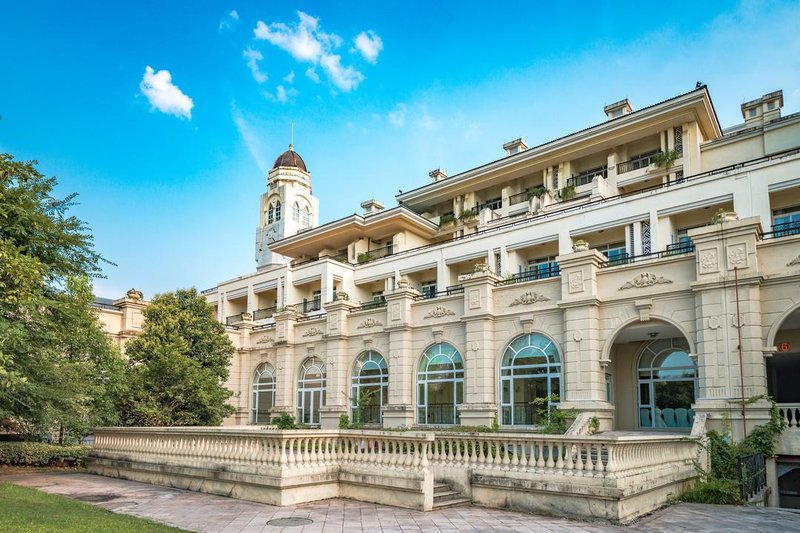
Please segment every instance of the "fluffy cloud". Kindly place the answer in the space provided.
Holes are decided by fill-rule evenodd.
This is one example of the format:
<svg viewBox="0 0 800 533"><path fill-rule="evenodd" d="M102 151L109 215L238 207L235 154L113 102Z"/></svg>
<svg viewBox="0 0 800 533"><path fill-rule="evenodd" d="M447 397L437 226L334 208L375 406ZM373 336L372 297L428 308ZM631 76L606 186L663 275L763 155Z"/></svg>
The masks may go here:
<svg viewBox="0 0 800 533"><path fill-rule="evenodd" d="M405 125L407 110L407 104L399 103L393 110L388 113L388 119L391 124L397 127L402 127Z"/></svg>
<svg viewBox="0 0 800 533"><path fill-rule="evenodd" d="M286 76L282 78L284 82L290 83L290 84L294 82L295 74L294 70L291 70Z"/></svg>
<svg viewBox="0 0 800 533"><path fill-rule="evenodd" d="M319 77L314 67L319 66L325 73L332 84L342 91L348 92L356 89L365 76L352 66L343 65L341 55L334 53L342 44L342 38L333 33L328 33L322 30L318 19L301 11L297 11L299 22L293 24L277 23L267 24L259 20L254 30L255 38L266 41L287 52L297 61L313 65L306 71L306 77L318 83ZM373 62L383 45L379 37L372 32L361 39L365 51L360 52L366 58L371 57ZM356 39L358 45L360 35Z"/></svg>
<svg viewBox="0 0 800 533"><path fill-rule="evenodd" d="M234 24L236 24L239 20L239 15L236 10L232 10L220 21L219 28L220 32L233 29Z"/></svg>
<svg viewBox="0 0 800 533"><path fill-rule="evenodd" d="M143 77L140 83L140 90L148 99L152 107L164 113L173 115L191 120L191 111L194 106L192 99L181 91L177 86L172 83L172 77L169 71L165 70L154 71L153 67L147 66Z"/></svg>
<svg viewBox="0 0 800 533"><path fill-rule="evenodd" d="M243 57L247 60L247 64L256 82L260 84L268 80L268 75L260 70L259 61L263 60L263 56L262 53L251 48L248 48L243 51Z"/></svg>
<svg viewBox="0 0 800 533"><path fill-rule="evenodd" d="M361 54L364 59L371 63L375 63L379 54L383 48L383 40L371 30L366 32L361 32L354 40L355 47Z"/></svg>
<svg viewBox="0 0 800 533"><path fill-rule="evenodd" d="M291 87L287 89L282 85L278 85L276 89L274 94L270 92L266 91L263 92L264 96L268 99L272 101L278 102L283 104L288 103L293 100L297 96L298 92L297 90Z"/></svg>

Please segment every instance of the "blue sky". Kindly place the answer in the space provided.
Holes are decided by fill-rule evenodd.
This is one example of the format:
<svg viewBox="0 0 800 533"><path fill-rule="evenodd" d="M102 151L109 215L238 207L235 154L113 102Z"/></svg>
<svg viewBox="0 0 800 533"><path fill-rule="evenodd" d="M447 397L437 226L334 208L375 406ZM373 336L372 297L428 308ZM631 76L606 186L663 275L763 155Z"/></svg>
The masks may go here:
<svg viewBox="0 0 800 533"><path fill-rule="evenodd" d="M360 202L373 196L391 207L395 193L427 183L427 171L440 166L453 174L501 157L503 142L522 136L531 146L604 120L602 106L628 96L636 109L692 89L698 80L708 84L723 127L741 122L740 103L783 88L786 114L800 110L800 2L757 2L582 3L375 2L195 2L30 2L0 2L0 151L39 161L41 172L59 177L60 193L79 192L76 214L91 225L98 251L115 263L95 285L98 295L115 297L134 286L147 295L184 286L206 288L254 269L254 238L258 217L258 196L266 187L266 172L288 143L293 122L295 146L310 168L323 222L358 211Z"/></svg>

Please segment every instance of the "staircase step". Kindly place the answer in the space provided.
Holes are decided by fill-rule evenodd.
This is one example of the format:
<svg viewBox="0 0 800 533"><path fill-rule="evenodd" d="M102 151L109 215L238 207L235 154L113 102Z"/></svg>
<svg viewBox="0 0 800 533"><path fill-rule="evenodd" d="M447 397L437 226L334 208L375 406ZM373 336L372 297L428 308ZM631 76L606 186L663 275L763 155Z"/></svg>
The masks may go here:
<svg viewBox="0 0 800 533"><path fill-rule="evenodd" d="M470 504L472 500L465 498L458 498L439 502L434 501L433 505L433 509L437 510L461 505Z"/></svg>
<svg viewBox="0 0 800 533"><path fill-rule="evenodd" d="M435 494L443 492L448 492L452 490L450 486L448 484L442 483L435 483L434 486L434 494Z"/></svg>
<svg viewBox="0 0 800 533"><path fill-rule="evenodd" d="M442 492L438 493L434 493L434 502L445 501L456 499L462 497L459 492L450 490L451 491Z"/></svg>

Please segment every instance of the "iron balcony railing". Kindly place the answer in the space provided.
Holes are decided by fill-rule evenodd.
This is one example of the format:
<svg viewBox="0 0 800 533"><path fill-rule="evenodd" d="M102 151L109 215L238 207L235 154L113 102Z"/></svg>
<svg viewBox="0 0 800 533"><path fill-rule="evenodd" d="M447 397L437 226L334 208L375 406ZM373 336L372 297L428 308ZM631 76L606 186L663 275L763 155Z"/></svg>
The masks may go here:
<svg viewBox="0 0 800 533"><path fill-rule="evenodd" d="M567 180L567 185L576 187L592 183L595 178L599 176L606 178L607 176L607 167L602 167L584 171L572 177Z"/></svg>
<svg viewBox="0 0 800 533"><path fill-rule="evenodd" d="M479 214L482 209L487 208L494 210L502 208L502 198L497 198L481 202L476 203L473 209L476 214Z"/></svg>
<svg viewBox="0 0 800 533"><path fill-rule="evenodd" d="M392 245L387 246L359 253L356 258L358 264L361 264L369 262L373 260L378 259L392 255L394 251L394 246Z"/></svg>
<svg viewBox="0 0 800 533"><path fill-rule="evenodd" d="M800 220L786 223L774 225L772 227L772 231L763 233L762 235L762 239L778 238L800 234Z"/></svg>
<svg viewBox="0 0 800 533"><path fill-rule="evenodd" d="M532 190L527 190L522 192L512 195L508 197L509 205L512 205L525 202L538 195ZM544 191L539 194L544 194Z"/></svg>
<svg viewBox="0 0 800 533"><path fill-rule="evenodd" d="M255 310L253 313L253 320L261 320L271 318L274 314L276 309L275 305L271 307Z"/></svg>
<svg viewBox="0 0 800 533"><path fill-rule="evenodd" d="M641 155L632 159L617 164L617 174L621 174L648 167L652 162L653 164L655 157L662 151L658 150L657 151Z"/></svg>
<svg viewBox="0 0 800 533"><path fill-rule="evenodd" d="M381 297L373 299L373 300L362 304L356 307L350 308L349 312L355 312L368 310L381 308L387 305L385 298L381 296Z"/></svg>
<svg viewBox="0 0 800 533"><path fill-rule="evenodd" d="M445 290L441 291L429 290L423 290L421 295L417 296L415 300L424 300L436 298L444 296L449 296L464 293L464 287L461 285L456 285L452 286L448 286Z"/></svg>
<svg viewBox="0 0 800 533"><path fill-rule="evenodd" d="M648 254L630 255L626 252L621 253L606 261L601 263L600 268L604 268L626 264L630 264L647 260L687 254L694 252L696 247L691 243L675 243L667 246L664 251L653 252Z"/></svg>
<svg viewBox="0 0 800 533"><path fill-rule="evenodd" d="M534 280L545 279L560 276L560 268L557 263L553 263L544 268L533 268L510 276L495 283L498 286L520 283Z"/></svg>
<svg viewBox="0 0 800 533"><path fill-rule="evenodd" d="M242 320L244 313L238 313L238 314L226 317L226 325L230 326L231 325Z"/></svg>

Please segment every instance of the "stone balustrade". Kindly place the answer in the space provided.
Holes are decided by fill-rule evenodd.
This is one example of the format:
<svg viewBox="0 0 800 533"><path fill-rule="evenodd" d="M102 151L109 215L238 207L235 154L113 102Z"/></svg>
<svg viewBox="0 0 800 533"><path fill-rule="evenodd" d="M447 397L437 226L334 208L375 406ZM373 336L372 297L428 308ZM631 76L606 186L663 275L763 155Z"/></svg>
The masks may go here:
<svg viewBox="0 0 800 533"><path fill-rule="evenodd" d="M658 507L677 494L696 477L697 440L673 435L549 435L530 433L452 433L343 430L273 430L241 428L189 428L102 428L95 431L96 440L88 466L94 473L225 495L279 505L286 505L334 497L344 497L423 510L432 509L434 478L449 484L478 503L570 516L597 517L624 522Z"/></svg>
<svg viewBox="0 0 800 533"><path fill-rule="evenodd" d="M800 403L782 403L778 405L779 411L785 423L787 430L796 430L800 429Z"/></svg>

